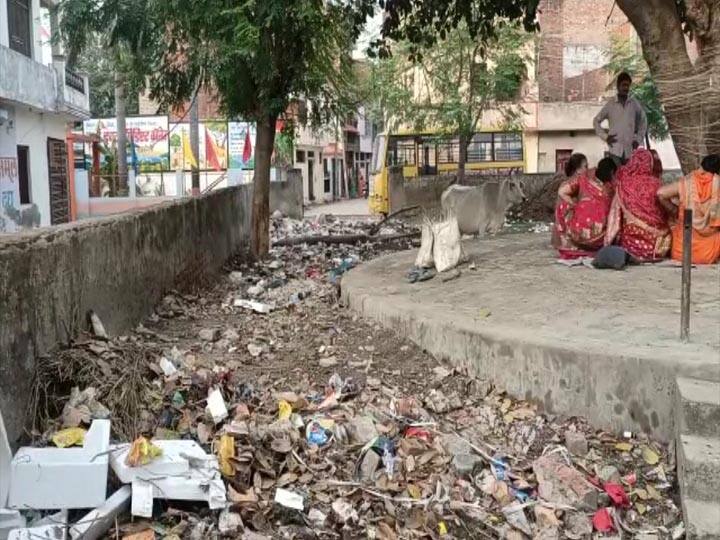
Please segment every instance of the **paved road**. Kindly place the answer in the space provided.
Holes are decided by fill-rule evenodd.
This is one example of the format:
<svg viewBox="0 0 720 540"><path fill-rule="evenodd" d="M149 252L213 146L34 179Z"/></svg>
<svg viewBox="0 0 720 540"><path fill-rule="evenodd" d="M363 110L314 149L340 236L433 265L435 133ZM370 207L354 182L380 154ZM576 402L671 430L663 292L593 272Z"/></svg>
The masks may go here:
<svg viewBox="0 0 720 540"><path fill-rule="evenodd" d="M322 214L326 215L345 216L370 216L367 199L350 199L348 200L343 200L326 204L315 205L305 208L305 217L314 217Z"/></svg>

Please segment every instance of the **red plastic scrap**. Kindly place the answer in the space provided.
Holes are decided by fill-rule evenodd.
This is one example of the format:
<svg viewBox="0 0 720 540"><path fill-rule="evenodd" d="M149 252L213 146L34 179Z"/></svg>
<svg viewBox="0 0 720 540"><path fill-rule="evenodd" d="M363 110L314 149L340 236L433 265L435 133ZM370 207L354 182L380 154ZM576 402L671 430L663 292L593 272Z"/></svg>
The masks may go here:
<svg viewBox="0 0 720 540"><path fill-rule="evenodd" d="M609 496L615 505L622 508L629 508L631 505L630 501L622 486L618 484L611 483L607 483L603 486L605 491Z"/></svg>
<svg viewBox="0 0 720 540"><path fill-rule="evenodd" d="M634 486L637 482L637 477L636 473L633 472L622 478L623 482L629 486Z"/></svg>
<svg viewBox="0 0 720 540"><path fill-rule="evenodd" d="M593 526L598 532L610 532L615 530L615 527L613 519L608 508L602 508L597 511L594 515L592 520Z"/></svg>
<svg viewBox="0 0 720 540"><path fill-rule="evenodd" d="M409 427L405 432L405 438L416 438L428 442L431 440L431 436L430 432L424 429L416 427Z"/></svg>

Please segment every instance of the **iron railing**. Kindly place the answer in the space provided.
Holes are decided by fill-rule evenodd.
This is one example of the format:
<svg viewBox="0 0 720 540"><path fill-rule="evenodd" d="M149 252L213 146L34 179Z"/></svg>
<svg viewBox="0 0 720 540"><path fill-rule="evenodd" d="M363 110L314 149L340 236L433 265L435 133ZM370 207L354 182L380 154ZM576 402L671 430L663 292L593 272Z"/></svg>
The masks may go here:
<svg viewBox="0 0 720 540"><path fill-rule="evenodd" d="M65 85L83 94L85 93L85 88L84 81L83 77L78 74L69 67L67 65L65 68Z"/></svg>

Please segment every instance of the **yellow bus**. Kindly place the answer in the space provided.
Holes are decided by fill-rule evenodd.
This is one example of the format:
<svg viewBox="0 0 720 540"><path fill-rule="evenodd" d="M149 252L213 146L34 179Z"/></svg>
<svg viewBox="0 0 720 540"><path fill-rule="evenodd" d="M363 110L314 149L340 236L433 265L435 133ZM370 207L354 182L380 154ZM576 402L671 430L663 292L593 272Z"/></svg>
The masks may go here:
<svg viewBox="0 0 720 540"><path fill-rule="evenodd" d="M388 188L388 169L393 166L402 166L405 179L411 180L422 176L453 173L457 171L460 151L459 139L438 133L424 132L399 131L396 133L379 135L376 139L373 151L369 205L371 212L378 214L385 214L389 213ZM476 132L468 146L466 168L468 172L479 171L486 174L509 174L523 172L525 166L523 133L519 131L487 130Z"/></svg>

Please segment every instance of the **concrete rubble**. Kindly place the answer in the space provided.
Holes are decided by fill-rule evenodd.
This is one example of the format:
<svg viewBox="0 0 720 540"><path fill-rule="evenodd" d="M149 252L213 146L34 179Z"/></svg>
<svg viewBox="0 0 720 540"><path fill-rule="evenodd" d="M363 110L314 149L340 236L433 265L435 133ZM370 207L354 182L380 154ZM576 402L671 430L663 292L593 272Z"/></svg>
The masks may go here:
<svg viewBox="0 0 720 540"><path fill-rule="evenodd" d="M171 538L381 538L592 538L595 511L617 516L608 533L670 539L683 521L676 503L674 457L666 447L639 434L628 439L591 428L582 419L548 416L535 404L513 399L486 378L457 367L445 366L390 332L356 317L338 303L337 282L348 269L380 254L412 245L407 239L395 244L289 246L272 250L270 260L252 265L240 259L228 262L228 275L200 297L173 291L133 334L104 339L83 335L44 366L44 396L55 412L35 419L31 455L77 455L82 479L78 494L66 485L75 465L62 464L59 475L49 478L11 473L9 486L5 472L21 467L0 436L0 509L12 505L20 511L0 510L0 534L26 535L49 510L67 508L73 511L67 525L46 524L73 540ZM329 219L301 222L277 218L272 224L274 238L351 233L370 228L370 223ZM49 448L48 441L65 427L63 417L88 430L83 448ZM97 402L79 400L63 415L70 385ZM30 505L21 504L36 483L43 482ZM407 231L407 225L389 222L390 233ZM109 412L109 420L96 419L101 404ZM42 471L48 461L33 457Z"/></svg>

